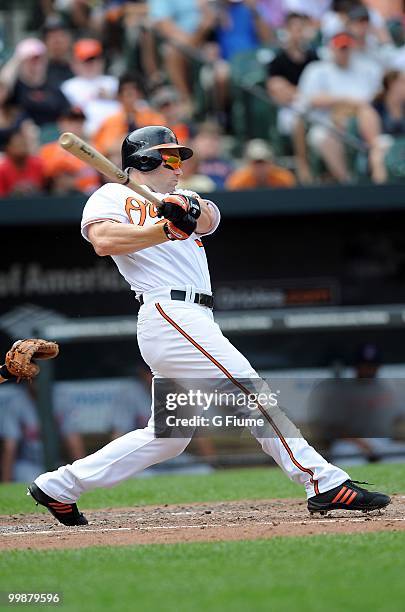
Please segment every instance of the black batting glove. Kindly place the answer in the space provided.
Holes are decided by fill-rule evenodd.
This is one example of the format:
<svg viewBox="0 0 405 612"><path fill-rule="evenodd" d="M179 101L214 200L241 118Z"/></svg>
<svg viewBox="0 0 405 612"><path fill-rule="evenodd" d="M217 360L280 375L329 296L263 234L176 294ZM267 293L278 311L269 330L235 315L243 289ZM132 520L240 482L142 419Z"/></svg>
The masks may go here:
<svg viewBox="0 0 405 612"><path fill-rule="evenodd" d="M201 216L201 209L199 201L194 197L173 193L164 198L158 208L158 213L159 217L163 217L176 224L188 218L196 220Z"/></svg>

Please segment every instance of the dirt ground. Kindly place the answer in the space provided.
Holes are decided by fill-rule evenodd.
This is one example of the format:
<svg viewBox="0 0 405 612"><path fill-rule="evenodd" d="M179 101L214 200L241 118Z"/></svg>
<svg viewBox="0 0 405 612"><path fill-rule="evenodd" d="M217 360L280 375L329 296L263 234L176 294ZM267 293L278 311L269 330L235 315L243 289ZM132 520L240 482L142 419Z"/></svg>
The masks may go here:
<svg viewBox="0 0 405 612"><path fill-rule="evenodd" d="M405 530L405 495L397 495L382 515L378 513L364 514L360 512L335 511L323 517L309 515L304 500L284 500L253 501L246 500L233 502L203 503L125 508L109 508L85 511L90 525L82 527L66 527L60 524L49 514L19 514L0 517L0 550L22 549L75 548L93 546L188 542L197 541L223 541L264 538L279 536L303 536L321 534L362 533L381 531L394 531Z"/></svg>

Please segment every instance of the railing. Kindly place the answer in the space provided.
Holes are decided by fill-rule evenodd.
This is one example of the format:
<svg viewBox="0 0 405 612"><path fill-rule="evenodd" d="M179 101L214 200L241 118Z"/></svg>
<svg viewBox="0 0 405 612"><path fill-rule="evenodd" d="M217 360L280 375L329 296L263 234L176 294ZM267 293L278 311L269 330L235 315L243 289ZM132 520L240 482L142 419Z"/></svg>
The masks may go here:
<svg viewBox="0 0 405 612"><path fill-rule="evenodd" d="M240 95L245 105L246 131L246 140L254 137L252 130L252 106L254 99L268 106L269 113L273 113L278 107L271 99L268 95L265 89L251 79L249 72L241 77L232 78L232 87L236 92L237 96ZM355 151L364 153L368 151L369 147L361 140L355 136L344 131L334 126L328 121L319 117L314 118L309 111L302 111L293 107L290 107L295 114L305 120L309 125L316 124L326 127L333 133L348 147ZM186 58L198 68L210 67L210 63L205 58L203 53L197 49L182 44L172 39L163 36L161 32L156 28L148 25L148 29L155 37L156 41L163 42L168 45L174 47L183 53ZM260 53L267 51L271 53L270 49L261 48L257 50L257 60L260 64ZM212 109L215 112L215 95L211 101ZM145 24L142 28L146 29Z"/></svg>

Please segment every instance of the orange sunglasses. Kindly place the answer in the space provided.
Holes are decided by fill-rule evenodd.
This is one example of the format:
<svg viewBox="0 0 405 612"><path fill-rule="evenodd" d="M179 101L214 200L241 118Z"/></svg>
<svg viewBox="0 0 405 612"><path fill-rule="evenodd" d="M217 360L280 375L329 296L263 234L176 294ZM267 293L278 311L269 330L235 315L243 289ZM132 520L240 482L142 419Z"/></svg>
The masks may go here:
<svg viewBox="0 0 405 612"><path fill-rule="evenodd" d="M182 164L182 161L180 157L172 155L167 154L163 154L161 155L163 162L163 166L165 167L173 170L181 168Z"/></svg>

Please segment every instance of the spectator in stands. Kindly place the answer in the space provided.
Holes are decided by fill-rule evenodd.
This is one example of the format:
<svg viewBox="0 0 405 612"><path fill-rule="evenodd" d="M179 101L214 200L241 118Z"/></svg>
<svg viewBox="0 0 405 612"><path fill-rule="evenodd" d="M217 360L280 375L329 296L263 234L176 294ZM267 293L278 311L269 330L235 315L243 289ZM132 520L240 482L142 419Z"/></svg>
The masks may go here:
<svg viewBox="0 0 405 612"><path fill-rule="evenodd" d="M193 141L193 149L198 152L199 163L198 168L199 173L207 177L214 182L215 189L224 189L226 181L233 170L233 164L224 156L223 149L223 138L221 129L215 122L207 121L201 124Z"/></svg>
<svg viewBox="0 0 405 612"><path fill-rule="evenodd" d="M98 2L97 4L91 0L56 0L55 3L59 10L58 12L62 15L71 29L77 33L75 34L81 36L79 37L93 35L97 30L97 12L94 16L94 11L96 11Z"/></svg>
<svg viewBox="0 0 405 612"><path fill-rule="evenodd" d="M296 112L291 108L296 100L298 92L298 83L301 75L307 65L314 61L319 59L316 52L309 47L308 25L309 21L307 16L291 12L286 18L285 28L286 40L285 48L279 52L269 65L267 87L268 92L273 101L280 107L278 114L278 128L281 133L288 135L292 133L296 118Z"/></svg>
<svg viewBox="0 0 405 612"><path fill-rule="evenodd" d="M3 151L6 142L10 134L17 129L23 124L25 125L30 121L27 116L26 113L18 109L16 105L11 103L8 88L6 84L0 81L0 151Z"/></svg>
<svg viewBox="0 0 405 612"><path fill-rule="evenodd" d="M52 176L48 179L47 186L47 192L53 196L71 196L80 195L84 192L79 190L77 187L77 169L74 159L57 159L52 166Z"/></svg>
<svg viewBox="0 0 405 612"><path fill-rule="evenodd" d="M55 15L50 15L46 20L43 27L43 39L47 49L48 56L47 81L49 85L56 88L60 87L63 82L74 76L71 66L72 42L72 36L71 32L61 18Z"/></svg>
<svg viewBox="0 0 405 612"><path fill-rule="evenodd" d="M185 119L182 112L179 95L173 87L166 86L158 88L151 100L151 104L164 119L164 124L173 130L181 144L185 144L189 141L193 127L189 119Z"/></svg>
<svg viewBox="0 0 405 612"><path fill-rule="evenodd" d="M229 121L230 107L232 103L230 96L230 80L233 62L237 65L256 52L261 45L268 44L271 40L273 35L268 22L263 18L263 10L259 6L258 0L225 0L217 3L211 2L211 7L215 7L214 17L210 39L203 47L202 54L205 64L200 73L200 81L212 106L212 113L225 129L231 128Z"/></svg>
<svg viewBox="0 0 405 612"><path fill-rule="evenodd" d="M97 149L104 153L115 141L120 143L128 133L138 128L148 125L165 125L165 119L163 115L151 108L144 98L142 87L138 79L134 75L126 74L120 78L118 88L118 93L117 97L119 104L118 110L103 121L94 136L93 141Z"/></svg>
<svg viewBox="0 0 405 612"><path fill-rule="evenodd" d="M67 151L61 148L57 140L46 144L41 147L39 154L43 162L44 172L48 182L48 190L53 194L68 194L79 193L92 194L100 185L100 179L98 173L86 163L73 156ZM64 112L58 120L58 128L60 133L67 132L71 132L83 138L83 128L85 120L85 116L81 109L73 107Z"/></svg>
<svg viewBox="0 0 405 612"><path fill-rule="evenodd" d="M365 6L357 6L348 12L347 30L352 34L356 41L356 47L353 54L354 59L359 59L373 60L379 69L377 75L380 82L385 71L392 67L396 57L397 51L387 28L383 22L379 27L372 25L369 12Z"/></svg>
<svg viewBox="0 0 405 612"><path fill-rule="evenodd" d="M118 81L116 77L104 74L104 68L103 49L101 43L95 39L81 39L74 44L73 51L74 59L73 68L76 76L64 82L61 87L62 91L72 106L80 107L86 116L85 132L88 136L92 136L108 116L119 110L119 104L116 98L118 87Z"/></svg>
<svg viewBox="0 0 405 612"><path fill-rule="evenodd" d="M33 396L33 387L28 385L11 385L9 389L2 391L2 421L1 436L3 440L0 471L2 482L16 481L21 482L29 482L44 470L43 448L41 438L39 421Z"/></svg>
<svg viewBox="0 0 405 612"><path fill-rule="evenodd" d="M253 139L247 144L245 154L244 165L230 175L226 183L226 187L231 190L236 190L253 189L275 187L293 187L296 183L294 175L288 170L274 164L272 160L272 152L266 141L259 139Z"/></svg>
<svg viewBox="0 0 405 612"><path fill-rule="evenodd" d="M236 54L257 49L260 45L269 42L271 35L270 29L262 17L255 0L225 0L219 11L217 23L214 33L216 39L219 45L221 57L229 62Z"/></svg>
<svg viewBox="0 0 405 612"><path fill-rule="evenodd" d="M191 114L194 105L193 103L189 68L190 64L181 47L195 51L199 49L214 26L216 19L216 13L210 4L209 0L204 0L200 3L196 0L172 0L165 2L158 0L148 0L149 12L152 24L163 37L167 43L164 50L165 66L171 82L179 93L184 112Z"/></svg>
<svg viewBox="0 0 405 612"><path fill-rule="evenodd" d="M404 7L403 0L363 0L363 3L378 14L385 20L391 19L399 17L403 17L404 11Z"/></svg>
<svg viewBox="0 0 405 612"><path fill-rule="evenodd" d="M29 195L39 193L43 190L45 182L42 160L38 157L30 154L29 141L24 131L21 127L9 134L5 146L5 155L0 161L0 196Z"/></svg>
<svg viewBox="0 0 405 612"><path fill-rule="evenodd" d="M310 123L307 139L309 144L323 160L333 178L340 182L350 181L350 175L346 163L344 145L341 137L337 135L336 130L344 133L349 118L356 116L363 105L373 99L379 86L375 77L375 64L372 60L354 61L351 54L357 43L352 35L346 32L340 32L332 37L329 46L331 60L313 62L306 67L301 76L299 83L298 107ZM311 175L307 161L305 123L302 118L297 123L295 130L295 144L297 155L297 168L300 179L304 182L311 181Z"/></svg>
<svg viewBox="0 0 405 612"><path fill-rule="evenodd" d="M377 183L384 183L387 179L387 171L384 161L385 156L398 137L405 137L405 74L397 71L389 71L383 79L383 89L374 100L372 105L363 107L359 114L359 132L370 147L369 159L372 179Z"/></svg>
<svg viewBox="0 0 405 612"><path fill-rule="evenodd" d="M122 141L114 141L109 144L108 148L104 151L105 156L117 166L120 167L122 162L121 149ZM101 179L104 184L112 181L110 179L104 175L101 175Z"/></svg>
<svg viewBox="0 0 405 612"><path fill-rule="evenodd" d="M285 21L285 18L288 12L285 6L284 0L257 0L256 7L259 12L262 19L273 31L282 27Z"/></svg>
<svg viewBox="0 0 405 612"><path fill-rule="evenodd" d="M316 387L309 403L311 417L315 428L329 446L329 453L335 460L338 455L358 456L370 462L375 462L381 460L381 453L397 450L396 443L391 440L398 415L397 399L391 388L377 376L381 365L381 356L378 347L370 343L361 346L357 352L355 360L355 378L326 379Z"/></svg>
<svg viewBox="0 0 405 612"><path fill-rule="evenodd" d="M141 27L147 24L147 15L148 11L147 0L113 0L104 3L104 9L98 9L97 19L100 23L98 27L105 49L105 53L109 61L110 74L121 74L125 72L136 72L148 76L148 86L151 82L151 87L161 81L161 77L158 73L156 51L153 36L147 27Z"/></svg>
<svg viewBox="0 0 405 612"><path fill-rule="evenodd" d="M60 90L47 83L47 49L43 42L34 38L27 38L17 45L14 55L3 67L0 73L0 80L6 83L10 90L12 102L21 108L37 125L41 126L47 123L54 122L67 105L66 99Z"/></svg>
<svg viewBox="0 0 405 612"><path fill-rule="evenodd" d="M60 433L68 452L71 461L81 458L87 454L90 446L93 452L105 444L129 431L133 430L137 413L141 416L148 412L150 417L151 395L144 388L141 382L132 378L121 378L117 379L94 379L75 381L65 381L59 384L54 400L55 414L58 424Z"/></svg>
<svg viewBox="0 0 405 612"><path fill-rule="evenodd" d="M323 40L327 41L338 32L346 31L348 20L348 15L351 10L356 7L361 6L361 0L332 0L328 11L323 14L320 23L320 34L322 34Z"/></svg>
<svg viewBox="0 0 405 612"><path fill-rule="evenodd" d="M178 185L179 188L194 191L198 193L206 193L214 191L216 188L214 181L209 177L203 174L199 170L199 157L198 153L194 153L193 157L183 163L182 170L182 175L180 178Z"/></svg>

